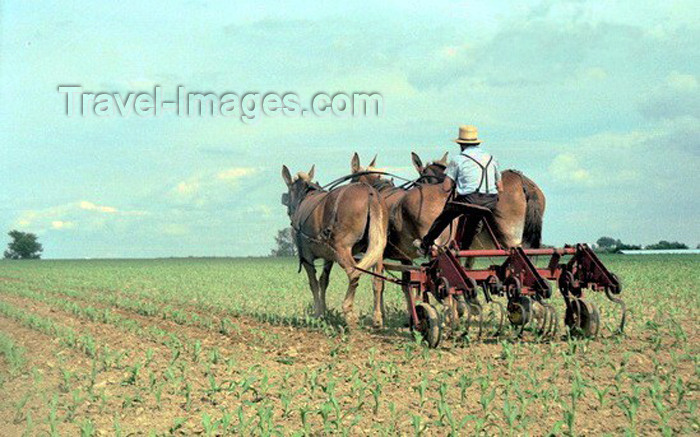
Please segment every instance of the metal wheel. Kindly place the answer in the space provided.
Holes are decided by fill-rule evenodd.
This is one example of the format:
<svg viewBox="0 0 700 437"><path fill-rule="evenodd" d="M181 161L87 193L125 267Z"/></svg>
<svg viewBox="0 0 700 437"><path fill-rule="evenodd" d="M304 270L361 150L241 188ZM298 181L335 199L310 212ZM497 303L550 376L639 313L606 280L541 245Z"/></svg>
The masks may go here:
<svg viewBox="0 0 700 437"><path fill-rule="evenodd" d="M440 318L437 311L434 306L424 302L420 302L416 304L416 311L419 321L418 326L414 327L421 335L430 348L434 348L437 347L441 339L441 326Z"/></svg>
<svg viewBox="0 0 700 437"><path fill-rule="evenodd" d="M565 322L568 327L572 335L587 337L595 337L598 333L600 325L600 314L597 308L594 304L581 299L574 298L566 309Z"/></svg>

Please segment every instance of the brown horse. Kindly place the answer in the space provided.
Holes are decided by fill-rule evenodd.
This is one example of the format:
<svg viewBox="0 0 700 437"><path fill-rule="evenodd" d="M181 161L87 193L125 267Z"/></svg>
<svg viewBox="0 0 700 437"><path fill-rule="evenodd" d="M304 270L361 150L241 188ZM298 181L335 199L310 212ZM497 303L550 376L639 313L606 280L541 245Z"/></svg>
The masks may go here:
<svg viewBox="0 0 700 437"><path fill-rule="evenodd" d="M389 238L385 254L385 258L409 261L417 257L413 241L424 236L448 199L451 187L444 184L447 161L447 152L442 158L424 166L420 157L412 152L412 161L420 176L416 185L409 189L394 187L391 181L384 179L378 174L364 174L354 179L366 182L377 188L387 204L390 218L389 229ZM499 194L499 200L496 208L495 217L498 227L495 231L501 245L505 247L523 246L535 248L540 247L542 223L545 207L545 197L542 191L532 180L515 170L504 170L502 174L503 189ZM475 238L472 248L492 248L493 243L487 231L483 229ZM374 169L376 165L376 156L367 168L360 167L360 158L356 153L351 160L351 169L353 173ZM436 242L442 244L449 239L455 225L444 231Z"/></svg>
<svg viewBox="0 0 700 437"><path fill-rule="evenodd" d="M377 266L381 269L387 237L388 217L385 203L376 190L366 183L350 183L327 192L313 182L314 166L308 173L300 172L293 179L287 167L283 165L282 176L289 191L283 195L282 203L286 205L296 240L300 262L306 270L314 299L315 315L320 318L326 311L326 291L333 262L337 262L347 274L349 283L343 307L346 320L351 327L357 325L357 317L353 310L355 292L362 272L357 268L368 269ZM375 285L375 301L373 317L375 326L382 326L383 320L381 298L377 293ZM321 277L317 279L314 261L319 258L325 260ZM355 261L354 254L365 252L359 262Z"/></svg>
<svg viewBox="0 0 700 437"><path fill-rule="evenodd" d="M544 194L535 183L520 172L509 169L501 172L501 177L503 189L499 193L499 200L494 214L499 232L503 234L501 244L506 247L521 246L535 248L540 247L541 243L542 222L546 204ZM435 183L445 181L446 156L424 167L418 154L412 153L413 163L421 178L429 177ZM493 242L487 231L483 228L474 240L473 249L486 248L493 248Z"/></svg>
<svg viewBox="0 0 700 437"><path fill-rule="evenodd" d="M395 187L391 181L384 179L378 174L361 174L352 180L368 183L377 189L386 203L389 213L389 235L384 257L407 263L418 257L417 249L413 244L414 240L425 235L435 219L441 212L450 194L450 189L445 190L441 183L435 183L444 180L444 171L446 164L447 154L442 159L425 168L417 183L407 189ZM351 172L355 174L375 169L376 157L368 167L361 167L359 156L355 153L351 162ZM448 241L455 229L453 227L445 230L436 241L440 245Z"/></svg>

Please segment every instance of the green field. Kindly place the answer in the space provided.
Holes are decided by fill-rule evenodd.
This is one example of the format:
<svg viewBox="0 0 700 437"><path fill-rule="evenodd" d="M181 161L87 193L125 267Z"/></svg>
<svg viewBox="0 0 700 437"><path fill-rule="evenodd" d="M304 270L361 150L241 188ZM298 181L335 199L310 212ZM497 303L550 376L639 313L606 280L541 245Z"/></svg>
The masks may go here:
<svg viewBox="0 0 700 437"><path fill-rule="evenodd" d="M363 327L353 331L346 329L339 311L347 280L339 269L334 270L327 302L332 310L325 321L309 317L312 300L304 272L298 275L296 259L180 259L142 260L0 261L0 423L3 435L147 434L340 435L462 435L475 433L513 435L574 434L698 434L700 256L604 256L605 264L622 278L629 314L625 336L612 335L619 313L602 295L592 297L603 313L603 333L595 340L559 338L544 343L530 334L522 340L507 338L484 341L450 338L434 350L427 349L406 330L403 297L397 286L387 286L388 325L381 331L371 330L372 297L368 279L363 279L355 300ZM555 295L552 300L562 317L563 301Z"/></svg>

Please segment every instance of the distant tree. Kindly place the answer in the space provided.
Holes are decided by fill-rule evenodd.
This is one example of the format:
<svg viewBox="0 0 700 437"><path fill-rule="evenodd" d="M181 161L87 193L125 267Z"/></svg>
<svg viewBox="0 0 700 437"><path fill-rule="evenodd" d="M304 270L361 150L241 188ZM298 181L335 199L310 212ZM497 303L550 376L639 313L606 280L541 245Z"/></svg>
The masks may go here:
<svg viewBox="0 0 700 437"><path fill-rule="evenodd" d="M681 249L688 249L688 246L686 244L678 242L671 242L664 240L662 240L655 244L648 245L644 248L652 250L660 250Z"/></svg>
<svg viewBox="0 0 700 437"><path fill-rule="evenodd" d="M616 239L609 237L602 237L597 240L596 244L597 248L596 250L600 252L615 253L619 253L623 250L642 250L642 245L636 245L623 243L620 239Z"/></svg>
<svg viewBox="0 0 700 437"><path fill-rule="evenodd" d="M32 233L27 233L15 230L11 230L8 234L13 240L8 244L8 248L4 253L4 257L7 259L40 259L41 253L43 249L42 245L37 240L37 236Z"/></svg>
<svg viewBox="0 0 700 437"><path fill-rule="evenodd" d="M643 246L639 245L630 245L623 243L618 244L615 248L611 250L614 253L619 253L624 250L641 250Z"/></svg>
<svg viewBox="0 0 700 437"><path fill-rule="evenodd" d="M620 240L609 237L602 237L597 240L596 244L597 244L599 248L604 249L613 249L622 244Z"/></svg>
<svg viewBox="0 0 700 437"><path fill-rule="evenodd" d="M275 238L276 248L271 251L271 256L275 257L290 256L297 256L297 247L295 239L293 230L291 227L287 227L278 231L277 235Z"/></svg>

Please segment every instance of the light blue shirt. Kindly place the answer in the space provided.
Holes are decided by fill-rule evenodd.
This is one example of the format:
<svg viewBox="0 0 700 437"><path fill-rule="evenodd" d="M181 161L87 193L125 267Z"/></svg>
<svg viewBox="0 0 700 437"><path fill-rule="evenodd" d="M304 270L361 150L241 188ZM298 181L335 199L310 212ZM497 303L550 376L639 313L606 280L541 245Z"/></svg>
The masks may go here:
<svg viewBox="0 0 700 437"><path fill-rule="evenodd" d="M498 194L496 183L500 180L500 175L495 158L478 146L475 146L467 148L458 155L450 163L446 171L446 176L455 181L458 195L464 195L477 192L487 194Z"/></svg>

